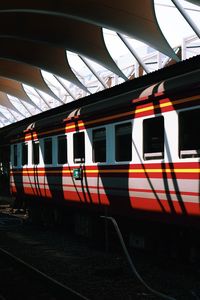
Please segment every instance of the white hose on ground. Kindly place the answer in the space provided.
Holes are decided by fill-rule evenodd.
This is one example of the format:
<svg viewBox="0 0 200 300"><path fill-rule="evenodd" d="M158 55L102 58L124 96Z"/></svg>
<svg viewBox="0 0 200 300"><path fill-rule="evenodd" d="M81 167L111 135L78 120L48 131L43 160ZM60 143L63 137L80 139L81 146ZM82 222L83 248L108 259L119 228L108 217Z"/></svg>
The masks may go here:
<svg viewBox="0 0 200 300"><path fill-rule="evenodd" d="M136 269L136 268L133 263L126 246L124 241L120 230L116 221L113 217L101 216L103 218L110 220L113 224L118 236L123 249L130 266L133 272L140 282L151 292L155 295L160 297L164 299L171 300L176 300L176 299L170 296L164 294L151 288L143 279L140 275Z"/></svg>

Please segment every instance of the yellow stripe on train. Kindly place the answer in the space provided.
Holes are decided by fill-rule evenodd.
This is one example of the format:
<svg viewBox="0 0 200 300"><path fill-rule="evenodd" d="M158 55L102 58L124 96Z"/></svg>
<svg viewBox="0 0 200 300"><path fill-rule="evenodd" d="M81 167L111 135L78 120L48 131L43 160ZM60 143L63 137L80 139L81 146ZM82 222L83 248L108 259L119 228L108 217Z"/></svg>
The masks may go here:
<svg viewBox="0 0 200 300"><path fill-rule="evenodd" d="M112 169L108 170L83 170L83 172L87 174L92 173L146 173L144 172L153 173L198 173L200 172L200 168L190 169L173 169L167 168L165 169L124 169L116 170ZM54 174L59 173L64 174L68 174L73 172L73 167L72 170L32 170L28 171L26 170L16 171L12 170L11 173L12 174L22 174L20 173L27 174Z"/></svg>

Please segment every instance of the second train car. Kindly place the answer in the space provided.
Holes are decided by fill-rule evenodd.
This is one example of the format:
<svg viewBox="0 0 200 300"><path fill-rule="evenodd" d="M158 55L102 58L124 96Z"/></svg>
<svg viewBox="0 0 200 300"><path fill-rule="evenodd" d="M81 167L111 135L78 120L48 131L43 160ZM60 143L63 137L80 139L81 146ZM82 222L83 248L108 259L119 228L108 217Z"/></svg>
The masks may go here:
<svg viewBox="0 0 200 300"><path fill-rule="evenodd" d="M82 104L69 110L67 104L62 112L56 113L53 109L48 117L39 116L37 120L28 125L16 128L10 134L10 184L12 196L28 202L31 207L52 207L54 211L65 206L68 210L93 212L103 214L133 218L138 216L153 219L176 221L186 223L193 219L199 223L200 217L200 140L199 136L200 128L200 57L198 56L188 61L180 63L181 70L178 74L179 64L169 67L168 72L160 70L157 75L164 73L168 76L161 76L161 80L154 81L150 79L156 74L145 75L143 79L136 79L136 86L129 84L129 89L124 88L126 83L121 85L120 93L112 95L108 92L98 93L98 101L85 104L82 98Z"/></svg>

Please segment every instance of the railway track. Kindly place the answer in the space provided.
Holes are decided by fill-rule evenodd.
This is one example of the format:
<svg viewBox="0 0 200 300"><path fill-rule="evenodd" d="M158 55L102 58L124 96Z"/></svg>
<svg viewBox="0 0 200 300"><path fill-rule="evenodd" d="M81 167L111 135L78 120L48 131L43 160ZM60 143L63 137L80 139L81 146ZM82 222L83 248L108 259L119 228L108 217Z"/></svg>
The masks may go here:
<svg viewBox="0 0 200 300"><path fill-rule="evenodd" d="M0 292L0 300L13 300L17 299L26 300L35 300L33 299L42 300L58 300L66 299L75 300L89 300L89 299L67 286L61 283L25 262L11 253L4 249L0 248L0 275L1 279Z"/></svg>
<svg viewBox="0 0 200 300"><path fill-rule="evenodd" d="M121 300L126 299L151 300L149 299L161 300L160 297L154 294L138 281L137 277L133 275L124 253L120 253L121 245L115 244L109 246L113 254L96 251L91 241L87 244L85 240L73 236L64 231L31 226L22 212L17 214L2 208L0 215L0 245L3 251L0 250L0 300L18 299L35 300L46 299L50 300L63 299L90 299L99 300L103 299L108 300L112 299ZM146 282L155 290L163 292L179 300L198 300L200 293L200 273L199 264L195 264L189 265L180 258L181 264L163 253L158 257L156 251L152 257L151 253L146 253L134 249L134 256L132 251L131 256L138 270ZM39 269L28 271L25 264L18 261L18 257L22 258L31 265ZM17 256L17 260L13 257L13 253ZM10 257L6 252L12 252ZM115 248L120 245L120 249ZM49 274L51 277L44 275Z"/></svg>

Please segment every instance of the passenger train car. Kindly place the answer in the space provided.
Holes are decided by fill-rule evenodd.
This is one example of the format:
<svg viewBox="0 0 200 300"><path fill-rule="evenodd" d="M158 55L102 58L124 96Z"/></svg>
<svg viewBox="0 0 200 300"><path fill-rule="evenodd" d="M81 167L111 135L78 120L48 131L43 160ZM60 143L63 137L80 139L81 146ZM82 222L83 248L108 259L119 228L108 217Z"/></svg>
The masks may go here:
<svg viewBox="0 0 200 300"><path fill-rule="evenodd" d="M132 81L88 97L77 104L65 105L59 113L53 108L46 117L43 113L33 121L27 120L22 126L18 125L10 130L7 139L10 146L10 182L11 194L18 199L26 201L29 207L52 208L55 213L58 206L62 212L63 207L73 213L103 214L133 218L137 217L187 223L194 219L199 223L200 215L200 60L199 56L152 73Z"/></svg>

